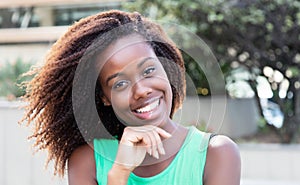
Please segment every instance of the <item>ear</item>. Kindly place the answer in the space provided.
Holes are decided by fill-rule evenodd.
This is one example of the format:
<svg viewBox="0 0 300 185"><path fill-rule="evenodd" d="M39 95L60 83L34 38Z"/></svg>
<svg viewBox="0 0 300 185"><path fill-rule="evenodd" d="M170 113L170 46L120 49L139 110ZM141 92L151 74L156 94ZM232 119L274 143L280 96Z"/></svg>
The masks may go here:
<svg viewBox="0 0 300 185"><path fill-rule="evenodd" d="M101 99L105 107L106 106L110 106L111 104L109 100L106 96L102 96Z"/></svg>

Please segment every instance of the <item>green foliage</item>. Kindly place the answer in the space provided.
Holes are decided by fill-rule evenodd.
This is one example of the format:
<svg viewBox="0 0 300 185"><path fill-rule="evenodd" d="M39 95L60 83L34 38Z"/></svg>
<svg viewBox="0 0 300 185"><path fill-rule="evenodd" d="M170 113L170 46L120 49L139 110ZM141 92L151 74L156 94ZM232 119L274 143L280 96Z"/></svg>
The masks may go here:
<svg viewBox="0 0 300 185"><path fill-rule="evenodd" d="M201 96L205 96L210 95L210 92L208 91L209 87L209 84L207 79L204 73L200 67L194 59L184 52L182 52L185 63L186 71L193 83L194 84L191 84L187 83L187 95L193 95L197 94ZM196 86L196 92L193 92L195 88Z"/></svg>
<svg viewBox="0 0 300 185"><path fill-rule="evenodd" d="M23 60L19 58L14 62L7 62L3 65L0 68L0 96L10 97L14 97L16 98L21 96L25 94L25 88L21 86L22 82L27 81L32 77L28 76L26 77L22 76L22 74L28 71L32 65L31 63L27 63L22 61Z"/></svg>
<svg viewBox="0 0 300 185"><path fill-rule="evenodd" d="M300 69L297 67L293 66L289 66L287 70L286 71L288 72L288 76L291 77L296 77L300 76Z"/></svg>
<svg viewBox="0 0 300 185"><path fill-rule="evenodd" d="M253 89L257 98L259 98L256 87L256 77L263 76L268 80L274 94L271 100L279 105L286 118L282 130L284 130L282 138L286 138L287 142L291 141L294 134L300 126L299 121L287 121L296 119L296 113L300 108L300 104L294 102L299 102L300 89L298 88L300 81L300 1L296 0L254 0L250 1L218 0L164 0L166 1L156 0L149 1L143 0L136 0L124 6L131 11L139 11L144 15L156 20L162 20L176 23L187 28L205 41L213 51L217 58L226 78L231 78L231 71L241 67L247 70L250 76L248 82ZM205 76L201 70L194 65L193 61L188 58L188 56L184 56L187 70L198 89L209 88ZM275 82L273 77L268 77L263 73L265 65L269 67L273 70L281 73L284 80ZM289 81L285 97L279 95L285 79ZM188 43L192 46L192 42Z"/></svg>
<svg viewBox="0 0 300 185"><path fill-rule="evenodd" d="M146 1L139 0L124 4L124 8L130 11L137 11L144 15L153 19L154 20L159 20L163 22L169 22L184 26L186 28L193 33L198 34L199 28L206 32L209 27L209 22L200 22L193 20L192 11L198 11L200 7L200 9L206 10L212 14L209 15L211 20L222 20L223 16L215 13L212 9L217 4L221 2L217 1L206 1L211 4L207 4L206 8L198 5L205 5L205 3L199 4L199 1L189 1L181 0L175 1L171 0L161 1L156 0L152 1ZM211 95L209 84L205 74L201 68L194 59L190 56L183 52L182 52L185 63L186 70L193 83L192 85L196 87L196 93L201 96ZM180 43L188 50L193 50L194 45L193 38L189 38L189 35L181 35L178 37L175 35L181 33L172 33L174 37L183 39ZM221 70L223 71L225 75L229 73L230 68L229 68L227 63L220 63ZM194 90L194 88L189 88L189 84L187 84L187 95L194 95L195 92L190 92L189 89ZM225 50L227 49L221 46L217 49L221 50ZM220 33L223 31L219 28Z"/></svg>

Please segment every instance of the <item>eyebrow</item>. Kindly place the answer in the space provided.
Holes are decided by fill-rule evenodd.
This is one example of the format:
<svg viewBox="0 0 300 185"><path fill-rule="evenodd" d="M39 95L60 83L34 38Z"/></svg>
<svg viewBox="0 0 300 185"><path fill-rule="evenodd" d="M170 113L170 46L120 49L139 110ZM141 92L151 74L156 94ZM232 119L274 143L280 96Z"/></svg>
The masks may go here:
<svg viewBox="0 0 300 185"><path fill-rule="evenodd" d="M138 63L137 67L139 68L143 66L145 62L149 61L147 60L156 59L153 57L147 57L145 58ZM117 73L113 74L107 78L106 83L107 86L109 82L111 79L112 81L112 79L117 77L123 75L123 73Z"/></svg>
<svg viewBox="0 0 300 185"><path fill-rule="evenodd" d="M145 58L138 63L137 67L139 68L143 66L144 64L145 63L149 60L156 59L153 57L147 57Z"/></svg>

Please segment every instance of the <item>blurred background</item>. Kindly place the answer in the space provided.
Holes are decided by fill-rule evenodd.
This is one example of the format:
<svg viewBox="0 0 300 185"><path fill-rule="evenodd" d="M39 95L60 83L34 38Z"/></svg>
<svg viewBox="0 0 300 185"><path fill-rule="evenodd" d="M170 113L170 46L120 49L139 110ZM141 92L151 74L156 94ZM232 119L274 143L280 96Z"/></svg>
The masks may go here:
<svg viewBox="0 0 300 185"><path fill-rule="evenodd" d="M201 130L228 135L239 144L242 160L242 185L289 185L300 184L300 34L300 0L172 0L154 0L150 1L142 0L87 0L83 1L75 0L11 0L9 1L0 1L0 146L0 185L67 184L66 178L53 177L52 163L45 169L46 152L36 152L32 145L33 141L26 139L30 134L30 127L17 124L23 113L19 97L24 94L24 89L16 85L32 78L20 76L34 66L43 66L45 56L52 45L66 30L69 25L82 18L99 12L111 9L117 9L129 11L137 11L151 19L174 23L183 26L201 38L209 46L216 58L224 76L225 86L219 90L211 91L211 85L208 81L208 76L192 57L183 52L188 77L187 86L187 97L179 116L182 122L196 125ZM226 109L221 123L209 124L209 111L212 106L212 96L217 104L220 98L220 106L226 98ZM199 114L192 114L194 101L199 101L200 107ZM193 42L186 37L186 48L193 50Z"/></svg>

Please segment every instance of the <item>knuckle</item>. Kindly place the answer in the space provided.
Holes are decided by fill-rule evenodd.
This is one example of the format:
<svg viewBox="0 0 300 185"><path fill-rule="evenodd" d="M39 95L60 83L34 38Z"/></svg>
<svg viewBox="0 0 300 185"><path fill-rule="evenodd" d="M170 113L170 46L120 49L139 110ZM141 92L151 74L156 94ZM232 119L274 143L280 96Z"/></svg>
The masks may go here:
<svg viewBox="0 0 300 185"><path fill-rule="evenodd" d="M124 130L124 132L126 132L130 131L130 127L125 127Z"/></svg>

